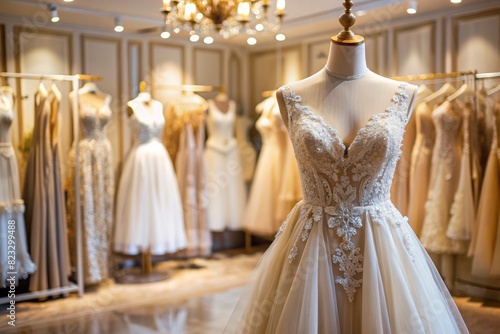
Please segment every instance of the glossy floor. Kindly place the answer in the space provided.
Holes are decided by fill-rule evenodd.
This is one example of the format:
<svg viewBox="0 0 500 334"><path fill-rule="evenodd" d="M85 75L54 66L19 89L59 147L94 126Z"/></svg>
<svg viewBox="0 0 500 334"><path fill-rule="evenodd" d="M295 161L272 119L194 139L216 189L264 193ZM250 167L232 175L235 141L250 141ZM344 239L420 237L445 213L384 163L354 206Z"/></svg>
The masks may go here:
<svg viewBox="0 0 500 334"><path fill-rule="evenodd" d="M241 255L209 260L197 260L196 264L203 269L190 270L180 267L178 263L170 262L155 266L159 270L169 271L172 275L167 281L144 284L128 284L124 285L111 282L93 291L88 291L82 299L75 296L43 302L30 302L18 303L17 328L6 327L6 318L3 306L0 312L0 333L73 334L139 334L146 333L191 334L210 334L221 333L242 292L242 288L260 257L260 253L251 255ZM455 300L471 334L492 334L500 333L500 304L462 297Z"/></svg>

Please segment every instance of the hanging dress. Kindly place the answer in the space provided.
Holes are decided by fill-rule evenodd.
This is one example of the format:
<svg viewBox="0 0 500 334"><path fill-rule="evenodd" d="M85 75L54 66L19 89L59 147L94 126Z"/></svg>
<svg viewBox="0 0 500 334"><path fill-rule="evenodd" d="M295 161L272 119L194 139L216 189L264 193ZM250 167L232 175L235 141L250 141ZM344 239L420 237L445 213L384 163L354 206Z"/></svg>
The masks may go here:
<svg viewBox="0 0 500 334"><path fill-rule="evenodd" d="M408 215L410 224L417 236L420 236L424 220L425 208L428 192L429 181L431 177L431 164L432 154L435 138L435 132L432 115L432 111L428 104L424 102L417 106L414 112L416 121L416 128L417 134L411 157L411 162L409 192L409 200Z"/></svg>
<svg viewBox="0 0 500 334"><path fill-rule="evenodd" d="M433 111L434 124L436 131L436 140L433 151L431 171L431 178L429 186L429 191L425 207L425 216L420 237L422 244L429 252L451 254L456 254L465 252L465 245L463 241L455 240L448 238L446 234L450 218L451 208L458 185L460 172L460 163L462 140L462 117L457 103L446 101Z"/></svg>
<svg viewBox="0 0 500 334"><path fill-rule="evenodd" d="M37 266L37 271L31 276L29 289L33 292L43 290L68 286L68 276L70 272L69 254L63 185L60 168L58 128L59 96L53 88L48 93L42 83L39 90L35 95L35 120L32 143L27 164L23 193L23 198L26 206L25 215L32 259Z"/></svg>
<svg viewBox="0 0 500 334"><path fill-rule="evenodd" d="M236 131L236 138L238 143L238 147L240 154L240 159L242 163L243 173L245 182L251 182L253 178L256 166L257 153L255 149L248 139L248 132L249 128L253 124L249 118L245 116L237 116L235 121Z"/></svg>
<svg viewBox="0 0 500 334"><path fill-rule="evenodd" d="M212 248L212 235L209 228L207 187L207 175L205 163L203 157L205 146L205 117L206 101L200 96L193 94L188 94L180 97L170 103L165 112L166 123L163 132L163 141L173 161L174 161L183 209L187 236L187 248L179 255L192 256L199 256L210 255Z"/></svg>
<svg viewBox="0 0 500 334"><path fill-rule="evenodd" d="M234 135L234 130L236 114L236 105L234 101L229 101L228 109L225 113L221 111L213 100L208 100L209 105L208 114L206 121L209 136L207 140L204 156L207 169L208 181L207 195L208 197L208 209L210 225L210 230L220 232L227 228L233 230L241 230L241 220L246 201L246 191L243 170L238 149L237 141Z"/></svg>
<svg viewBox="0 0 500 334"><path fill-rule="evenodd" d="M473 256L472 269L472 274L481 277L485 277L500 276L500 227L500 170L499 166L500 156L500 150L498 144L498 132L500 129L500 104L497 104L496 108L492 110L493 129L492 138L492 143L487 163L479 204L476 223L476 229L471 246L471 252Z"/></svg>
<svg viewBox="0 0 500 334"><path fill-rule="evenodd" d="M276 211L279 201L279 197L284 171L284 164L286 149L286 129L283 124L277 103L275 102L266 107L257 121L256 127L262 137L263 142L248 200L243 217L243 225L246 230L254 234L265 237L274 235L278 230L283 220L276 217Z"/></svg>
<svg viewBox="0 0 500 334"><path fill-rule="evenodd" d="M73 145L70 151L67 181L68 197L68 231L70 239L71 262L74 268L77 263L76 236L75 187L75 155L76 145L78 145L78 161L80 204L80 218L82 230L83 262L83 275L85 284L93 284L98 283L111 277L110 269L112 252L111 243L113 224L114 178L112 155L112 148L110 142L106 136L105 128L111 117L112 112L110 108L111 97L108 96L101 107L97 108L80 100L79 116L81 135L79 142Z"/></svg>
<svg viewBox="0 0 500 334"><path fill-rule="evenodd" d="M14 96L9 87L0 87L0 243L3 247L0 247L0 287L5 288L7 284L8 272L16 272L16 279L26 279L28 275L35 272L36 266L32 261L28 252L28 248L26 230L24 219L24 203L20 196L19 176L19 172L14 149L11 140L11 126L14 120L13 101Z"/></svg>
<svg viewBox="0 0 500 334"><path fill-rule="evenodd" d="M178 185L172 162L164 146L159 139L165 123L161 102L151 101L148 106L133 100L128 103L133 112L129 119L136 142L125 161L120 179L116 201L114 240L114 251L131 255L149 251L153 255L161 255L167 253L173 253L186 247L187 243L181 202Z"/></svg>

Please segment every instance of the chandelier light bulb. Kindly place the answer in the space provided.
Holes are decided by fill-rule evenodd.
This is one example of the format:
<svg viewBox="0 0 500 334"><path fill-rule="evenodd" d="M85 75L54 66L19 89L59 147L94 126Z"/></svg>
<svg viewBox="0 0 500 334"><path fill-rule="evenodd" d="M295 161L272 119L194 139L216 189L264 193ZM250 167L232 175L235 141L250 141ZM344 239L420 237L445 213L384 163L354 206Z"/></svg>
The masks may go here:
<svg viewBox="0 0 500 334"><path fill-rule="evenodd" d="M180 32L180 28L179 27L175 27L173 30L174 33L177 34Z"/></svg>
<svg viewBox="0 0 500 334"><path fill-rule="evenodd" d="M248 21L248 18L250 14L250 2L246 1L243 1L238 4L237 12L239 16L241 21Z"/></svg>
<svg viewBox="0 0 500 334"><path fill-rule="evenodd" d="M121 18L120 17L116 17L115 20L115 25L114 30L115 32L119 32L119 33L124 31L124 28L121 22Z"/></svg>
<svg viewBox="0 0 500 334"><path fill-rule="evenodd" d="M214 38L210 36L206 36L203 41L204 41L204 43L209 45L213 43L214 42Z"/></svg>
<svg viewBox="0 0 500 334"><path fill-rule="evenodd" d="M286 4L285 0L278 0L277 3L277 14L280 15L284 15L284 12Z"/></svg>
<svg viewBox="0 0 500 334"><path fill-rule="evenodd" d="M257 42L257 40L253 37L249 37L247 40L247 44L251 45L255 45Z"/></svg>
<svg viewBox="0 0 500 334"><path fill-rule="evenodd" d="M185 4L184 17L185 20L189 21L193 21L196 16L196 10L197 12L196 5L194 2L189 2Z"/></svg>
<svg viewBox="0 0 500 334"><path fill-rule="evenodd" d="M280 33L276 35L275 38L277 41L281 41L280 42L285 40L286 38L286 36L284 34Z"/></svg>
<svg viewBox="0 0 500 334"><path fill-rule="evenodd" d="M407 13L410 14L416 14L417 12L417 7L418 3L417 0L409 0L408 3Z"/></svg>

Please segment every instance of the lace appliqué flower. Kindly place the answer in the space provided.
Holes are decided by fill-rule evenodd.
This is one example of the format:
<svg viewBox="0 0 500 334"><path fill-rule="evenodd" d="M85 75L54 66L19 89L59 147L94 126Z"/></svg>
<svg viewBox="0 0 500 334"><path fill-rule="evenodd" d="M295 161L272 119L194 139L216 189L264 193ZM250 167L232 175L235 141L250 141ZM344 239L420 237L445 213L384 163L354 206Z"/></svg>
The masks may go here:
<svg viewBox="0 0 500 334"><path fill-rule="evenodd" d="M413 261L415 260L415 256L413 250L413 245L410 234L409 234L407 230L403 228L403 223L408 223L408 217L401 217L396 223L396 228L400 229L402 237L403 237L403 244L411 260Z"/></svg>

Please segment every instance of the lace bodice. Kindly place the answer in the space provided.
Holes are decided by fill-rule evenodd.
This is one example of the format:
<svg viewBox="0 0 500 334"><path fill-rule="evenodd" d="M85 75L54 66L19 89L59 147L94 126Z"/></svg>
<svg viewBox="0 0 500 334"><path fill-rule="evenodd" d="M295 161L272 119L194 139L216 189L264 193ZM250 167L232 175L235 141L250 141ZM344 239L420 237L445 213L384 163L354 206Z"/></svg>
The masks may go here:
<svg viewBox="0 0 500 334"><path fill-rule="evenodd" d="M154 139L158 139L159 140L165 123L165 119L163 114L161 108L151 108L148 110L137 110L137 107L131 117L132 126L135 136L140 144L149 142Z"/></svg>
<svg viewBox="0 0 500 334"><path fill-rule="evenodd" d="M380 222L383 215L390 215L400 224L404 219L390 202L390 189L397 161L401 153L401 145L406 124L408 120L409 96L406 90L406 84L402 83L393 97L391 105L386 110L371 117L365 126L359 130L352 144L347 147L334 128L324 121L322 117L312 112L308 106L302 105L302 98L289 86L280 88L287 107L289 133L294 149L298 165L304 197L301 214L305 222L300 235L301 242L306 242L315 223L326 223L329 229L334 230L340 241L333 240L332 261L344 275L336 277L336 283L342 285L350 302L354 301L354 295L363 282L359 275L363 270L363 256L361 248L356 243L357 230L362 228L362 215L365 211L370 213L375 222ZM298 253L298 244L299 240L295 240L288 257L292 263ZM405 244L411 257L412 249L409 235L404 235ZM285 222L277 236L285 229Z"/></svg>
<svg viewBox="0 0 500 334"><path fill-rule="evenodd" d="M457 164L460 158L461 136L462 116L458 114L459 105L455 103L451 103L446 101L434 111L433 116L434 123L436 130L436 135L435 152L439 158L445 160L449 168L446 177L448 180L452 178L451 173L455 164Z"/></svg>
<svg viewBox="0 0 500 334"><path fill-rule="evenodd" d="M301 98L294 92L290 86L285 86L282 91L288 110L290 135L298 162L305 201L318 206L340 208L344 206L369 206L389 200L391 184L396 163L401 153L401 142L407 120L409 97L405 89L405 84L401 84L393 98L393 104L384 111L371 117L366 125L359 130L352 144L347 148L335 130L319 116L313 113L310 108L301 104Z"/></svg>
<svg viewBox="0 0 500 334"><path fill-rule="evenodd" d="M108 101L106 101L103 106L99 109L87 104L83 103L80 104L81 109L80 112L80 122L83 139L101 139L105 138L104 128L108 123L111 117L112 112L109 106Z"/></svg>

